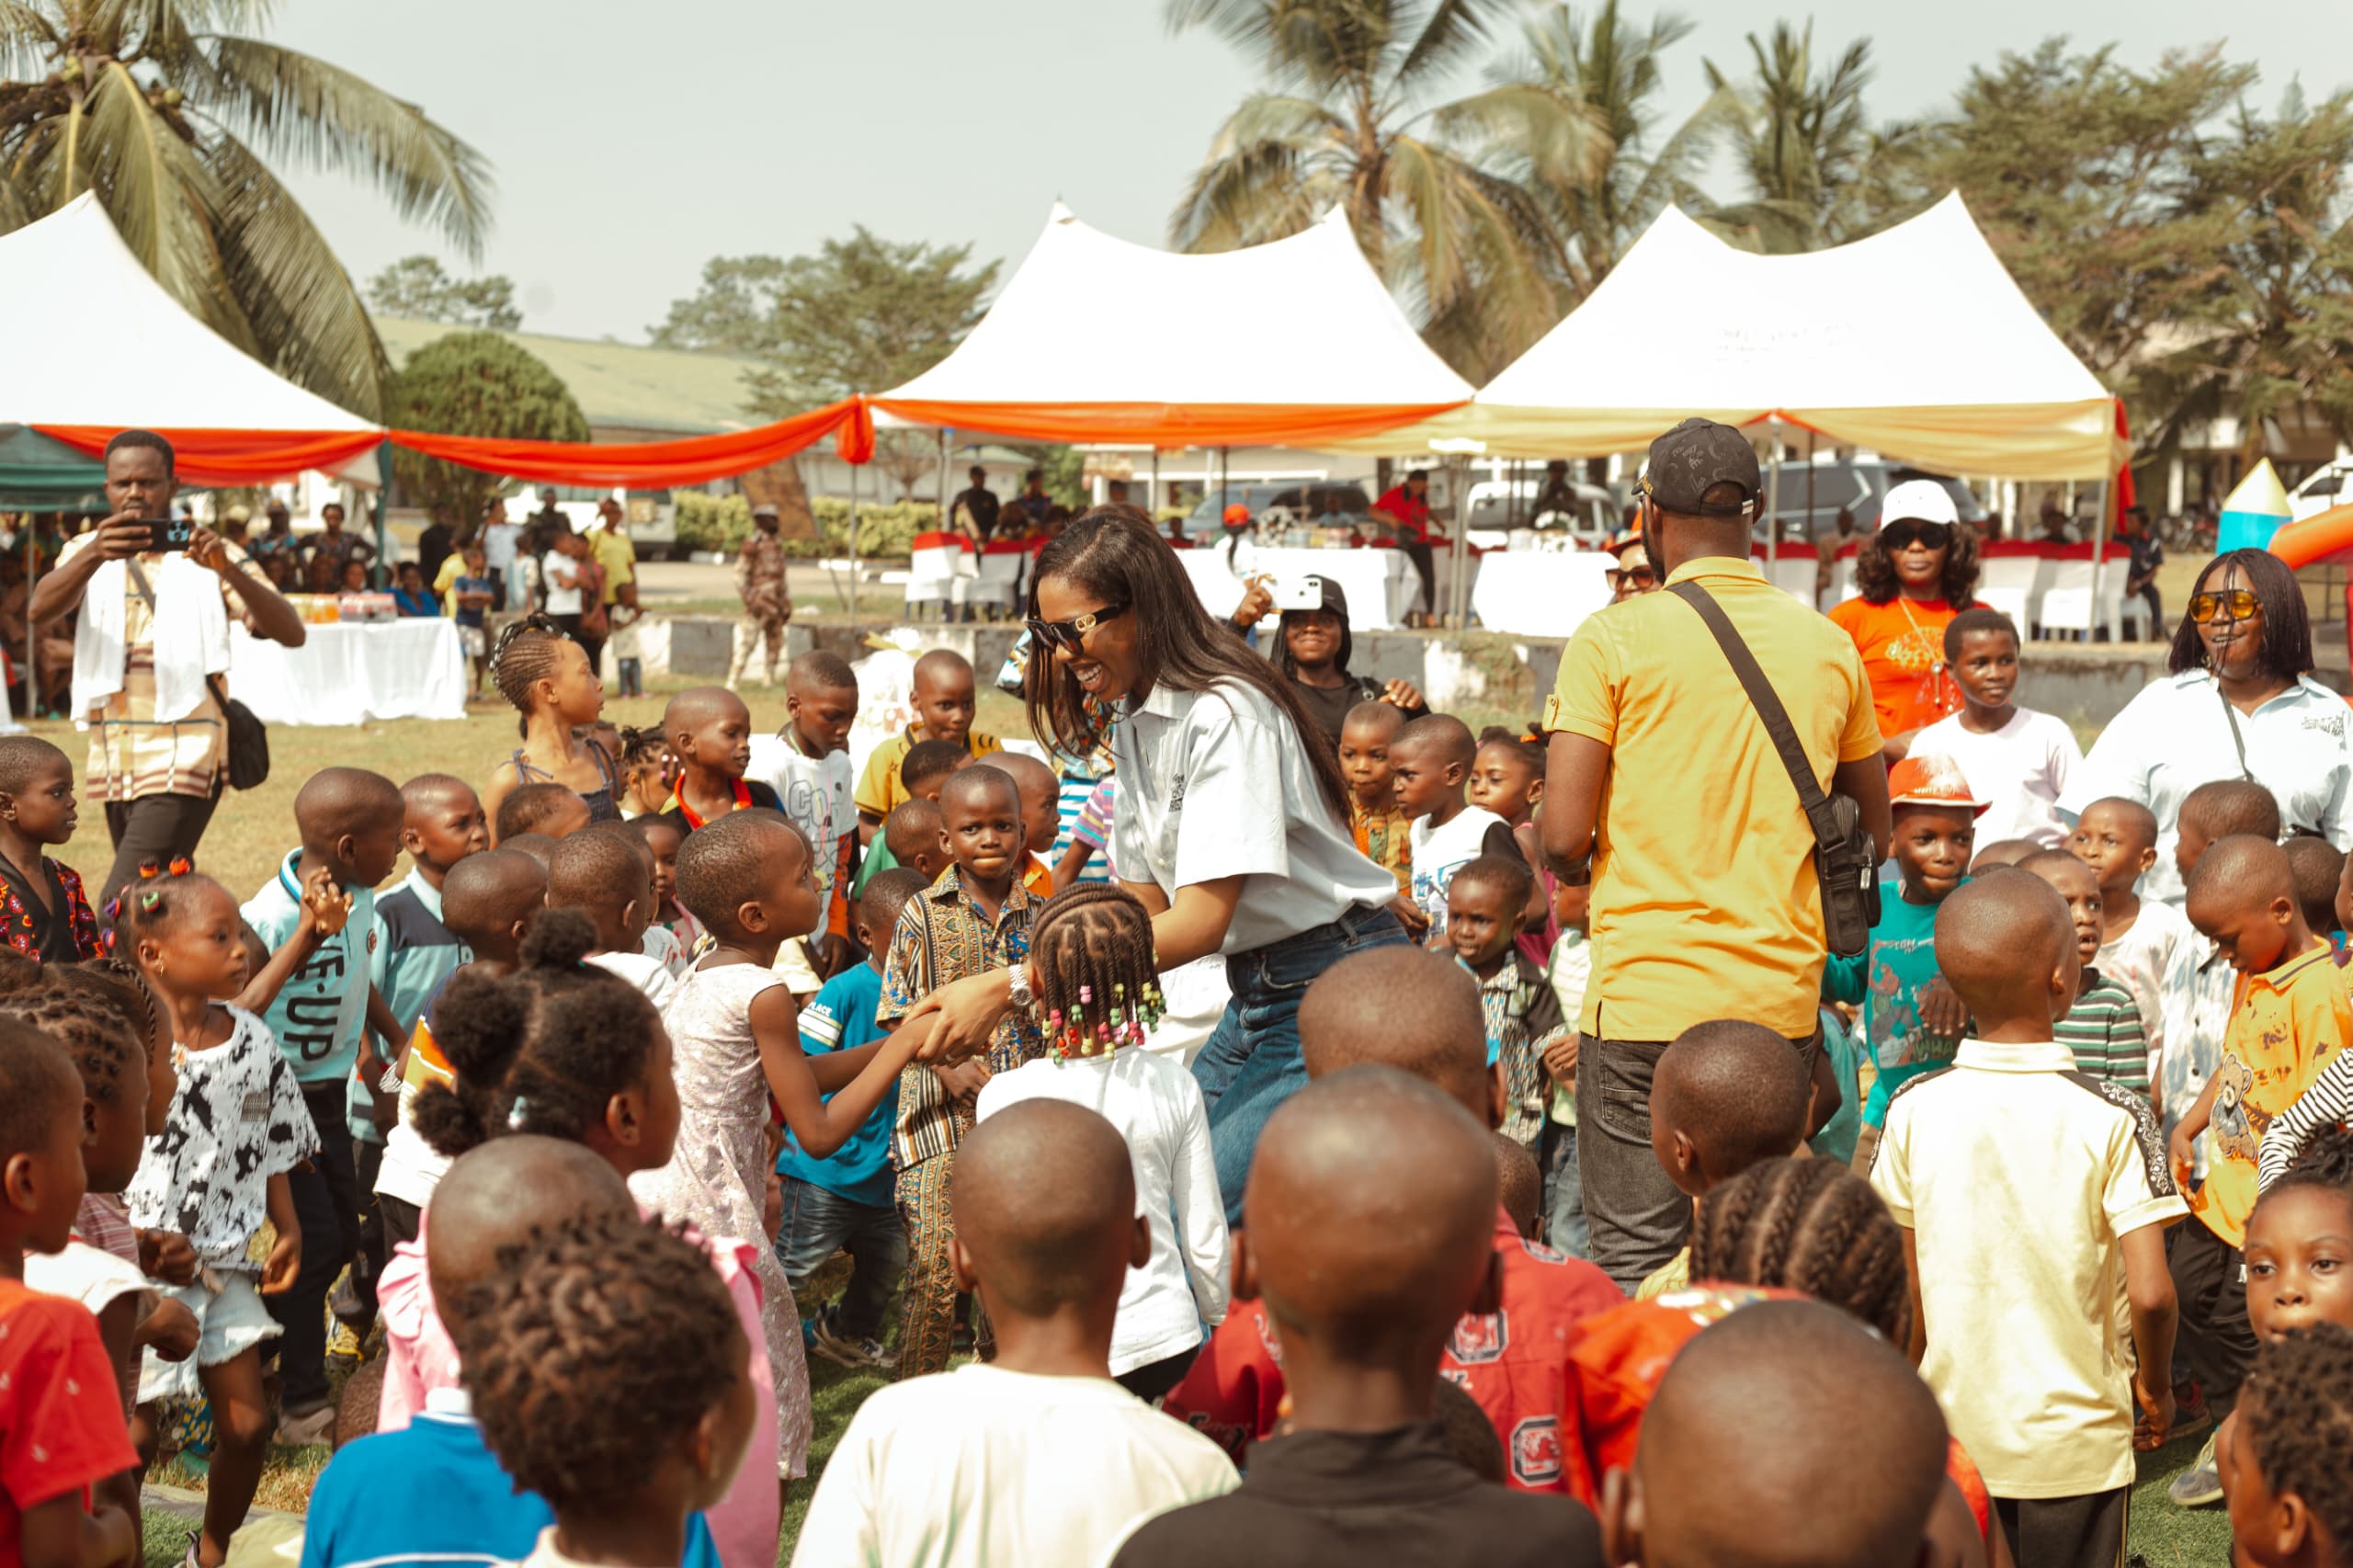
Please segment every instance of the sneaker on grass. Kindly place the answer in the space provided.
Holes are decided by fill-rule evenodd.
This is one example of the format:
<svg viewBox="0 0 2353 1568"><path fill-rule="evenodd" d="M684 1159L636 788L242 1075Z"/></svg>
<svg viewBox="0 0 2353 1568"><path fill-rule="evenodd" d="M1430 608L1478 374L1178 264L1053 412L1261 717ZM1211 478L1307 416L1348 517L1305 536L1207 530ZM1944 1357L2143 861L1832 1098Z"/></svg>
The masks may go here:
<svg viewBox="0 0 2353 1568"><path fill-rule="evenodd" d="M2206 1506L2222 1501L2223 1490L2220 1482L2216 1450L2217 1431L2207 1437L2192 1467L2173 1479L2166 1492L2171 1502L2184 1507Z"/></svg>

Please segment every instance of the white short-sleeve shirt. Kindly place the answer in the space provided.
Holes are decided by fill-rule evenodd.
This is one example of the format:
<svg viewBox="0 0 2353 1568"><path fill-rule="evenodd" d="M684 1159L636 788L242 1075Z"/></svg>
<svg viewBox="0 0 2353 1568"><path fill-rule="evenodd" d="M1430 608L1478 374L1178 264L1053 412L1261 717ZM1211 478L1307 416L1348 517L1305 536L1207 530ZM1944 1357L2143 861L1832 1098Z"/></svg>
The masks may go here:
<svg viewBox="0 0 2353 1568"><path fill-rule="evenodd" d="M1269 698L1239 681L1223 681L1199 694L1156 686L1140 704L1130 703L1111 739L1121 791L1113 824L1113 864L1126 880L1154 882L1171 897L1181 888L1239 874L1248 878L1221 950L1228 955L1256 949L1332 922L1356 904L1383 908L1397 896L1393 876L1357 849L1352 834L1324 800L1299 732Z"/></svg>
<svg viewBox="0 0 2353 1568"><path fill-rule="evenodd" d="M2213 676L2201 669L2170 676L2149 685L2109 722L2060 799L2060 811L2072 821L2094 800L2113 796L2141 801L2155 815L2159 827L2156 863L2142 879L2141 894L2179 905L2186 892L2174 858L2182 801L2200 784L2250 775L2268 787L2279 801L2284 828L2318 833L2340 850L2353 847L2353 818L2348 817L2348 789L2353 787L2353 711L2344 698L2307 676L2250 714L2232 710L2228 715ZM2244 771L2230 720L2234 717L2245 756Z"/></svg>

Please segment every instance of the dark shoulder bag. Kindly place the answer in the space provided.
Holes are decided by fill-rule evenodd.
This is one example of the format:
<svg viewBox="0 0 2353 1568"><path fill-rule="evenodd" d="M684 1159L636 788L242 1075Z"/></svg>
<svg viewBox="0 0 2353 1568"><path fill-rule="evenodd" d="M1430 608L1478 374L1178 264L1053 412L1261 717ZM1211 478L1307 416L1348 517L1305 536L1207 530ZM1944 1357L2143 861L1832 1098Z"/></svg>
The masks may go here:
<svg viewBox="0 0 2353 1568"><path fill-rule="evenodd" d="M1781 757L1815 837L1814 852L1828 950L1835 956L1852 958L1866 952L1870 929L1880 918L1879 853L1874 839L1862 824L1859 803L1847 796L1825 793L1815 779L1811 764L1780 700L1722 607L1695 583L1671 584L1667 590L1688 604L1708 625Z"/></svg>
<svg viewBox="0 0 2353 1568"><path fill-rule="evenodd" d="M223 713L226 744L226 773L229 785L241 791L256 789L268 779L270 765L266 726L246 705L228 698L217 675L206 674L205 684ZM139 562L132 557L125 562L134 586L146 604L153 619L157 609L155 597Z"/></svg>

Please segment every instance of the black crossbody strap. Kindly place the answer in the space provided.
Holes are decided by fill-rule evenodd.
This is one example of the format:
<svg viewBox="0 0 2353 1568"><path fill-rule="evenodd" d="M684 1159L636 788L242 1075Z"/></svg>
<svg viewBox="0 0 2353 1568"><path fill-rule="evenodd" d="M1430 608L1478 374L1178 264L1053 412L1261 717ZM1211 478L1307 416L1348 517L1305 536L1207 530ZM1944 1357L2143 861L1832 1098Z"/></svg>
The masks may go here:
<svg viewBox="0 0 2353 1568"><path fill-rule="evenodd" d="M1688 582L1670 585L1666 590L1688 604L1708 625L1781 758L1821 849L1830 852L1845 841L1836 824L1829 797L1821 788L1782 703L1721 605L1697 585Z"/></svg>

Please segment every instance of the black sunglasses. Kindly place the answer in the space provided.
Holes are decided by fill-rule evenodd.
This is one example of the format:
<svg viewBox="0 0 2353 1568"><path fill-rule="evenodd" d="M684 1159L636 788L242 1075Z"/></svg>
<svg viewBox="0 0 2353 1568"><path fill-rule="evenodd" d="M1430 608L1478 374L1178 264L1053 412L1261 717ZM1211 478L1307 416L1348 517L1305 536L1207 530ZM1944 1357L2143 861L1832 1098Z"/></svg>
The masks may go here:
<svg viewBox="0 0 2353 1568"><path fill-rule="evenodd" d="M1942 523L1907 520L1890 524L1881 530L1886 550L1894 551L1908 549L1915 541L1931 551L1944 550L1950 544L1951 533L1949 528Z"/></svg>
<svg viewBox="0 0 2353 1568"><path fill-rule="evenodd" d="M1067 647L1074 651L1081 647L1085 636L1099 625L1127 613L1131 606L1116 605L1064 620L1050 621L1035 619L1025 619L1025 624L1034 641L1048 649Z"/></svg>

